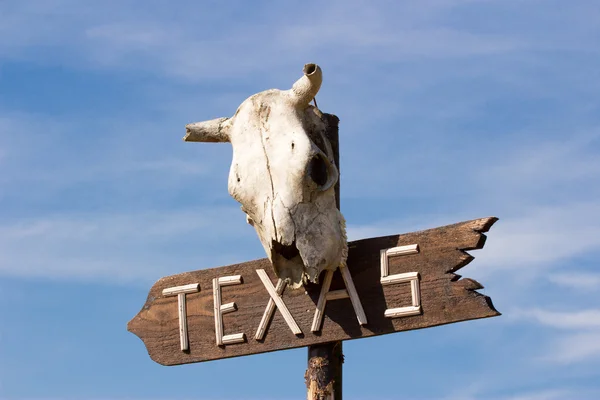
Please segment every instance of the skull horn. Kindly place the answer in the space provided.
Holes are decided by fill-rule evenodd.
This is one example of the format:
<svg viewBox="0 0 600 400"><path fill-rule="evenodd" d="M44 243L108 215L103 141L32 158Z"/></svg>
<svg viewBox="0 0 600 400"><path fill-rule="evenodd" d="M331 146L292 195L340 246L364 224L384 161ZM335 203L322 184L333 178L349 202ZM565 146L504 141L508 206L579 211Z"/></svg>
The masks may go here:
<svg viewBox="0 0 600 400"><path fill-rule="evenodd" d="M302 77L294 83L290 92L292 102L299 108L305 109L316 95L320 88L322 81L322 69L316 64L311 63L305 65L303 69L304 76Z"/></svg>
<svg viewBox="0 0 600 400"><path fill-rule="evenodd" d="M229 126L227 125L228 118L219 118L215 119L186 125L186 134L183 139L185 142L229 142L230 140L227 131Z"/></svg>

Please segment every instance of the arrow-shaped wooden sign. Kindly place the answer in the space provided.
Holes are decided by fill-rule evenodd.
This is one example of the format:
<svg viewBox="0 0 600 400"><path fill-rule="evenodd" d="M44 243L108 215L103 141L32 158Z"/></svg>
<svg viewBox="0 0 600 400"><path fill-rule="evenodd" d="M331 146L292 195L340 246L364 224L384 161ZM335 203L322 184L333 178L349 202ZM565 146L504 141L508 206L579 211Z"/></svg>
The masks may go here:
<svg viewBox="0 0 600 400"><path fill-rule="evenodd" d="M276 279L269 260L263 259L217 268L194 271L162 278L151 289L144 308L128 323L128 329L143 340L152 359L162 365L178 365L301 347L322 343L367 337L501 315L494 307L490 298L477 292L482 286L474 280L460 277L454 273L474 259L467 251L484 247L487 232L497 219L489 217L413 233L366 239L349 243L348 269L351 276L344 279L339 272L334 273L330 288L321 286L330 282L323 273L321 285L309 285L293 291Z"/></svg>

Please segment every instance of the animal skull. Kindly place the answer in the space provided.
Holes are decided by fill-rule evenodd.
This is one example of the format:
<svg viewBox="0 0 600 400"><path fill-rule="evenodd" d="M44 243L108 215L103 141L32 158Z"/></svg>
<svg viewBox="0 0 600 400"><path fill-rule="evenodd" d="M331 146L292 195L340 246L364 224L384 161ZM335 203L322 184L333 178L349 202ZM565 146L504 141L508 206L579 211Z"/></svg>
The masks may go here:
<svg viewBox="0 0 600 400"><path fill-rule="evenodd" d="M326 269L335 269L346 262L347 246L344 218L337 208L334 188L339 176L330 142L326 137L327 121L317 108L308 104L317 94L322 82L322 72L319 66L311 63L304 66L304 75L288 90L272 89L258 93L245 100L232 118L221 118L187 125L184 141L211 142L231 142L233 149L233 156L228 182L229 194L240 203L248 221L255 229L277 276L296 289L307 281L318 282L319 274Z"/></svg>

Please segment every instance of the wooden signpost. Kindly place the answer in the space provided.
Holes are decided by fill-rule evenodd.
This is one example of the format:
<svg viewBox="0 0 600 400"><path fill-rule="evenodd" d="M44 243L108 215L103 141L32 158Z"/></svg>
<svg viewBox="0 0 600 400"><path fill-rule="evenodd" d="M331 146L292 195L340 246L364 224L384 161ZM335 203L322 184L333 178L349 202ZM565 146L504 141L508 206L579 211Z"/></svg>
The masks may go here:
<svg viewBox="0 0 600 400"><path fill-rule="evenodd" d="M141 310L128 324L128 329L143 340L152 359L162 365L178 365L308 346L316 344L374 336L500 315L493 306L490 298L477 292L482 286L475 281L454 273L474 259L465 251L482 248L485 242L484 234L497 219L484 218L439 228L406 234L367 239L351 242L348 266L368 323L361 325L347 293L347 288L339 272L334 274L329 290L322 296L322 285L307 285L304 290L281 290L266 258L224 267L194 271L162 278L151 289L146 303ZM323 312L319 308L320 298L324 305Z"/></svg>
<svg viewBox="0 0 600 400"><path fill-rule="evenodd" d="M234 162L230 179L230 192L241 204L271 257L223 267L188 272L163 278L154 284L142 309L128 324L128 329L143 341L151 358L162 365L179 365L308 346L308 368L305 376L309 400L342 399L341 372L343 341L441 325L468 320L498 316L490 298L477 292L483 286L471 279L462 277L455 273L474 259L467 251L484 248L486 233L497 220L493 216L417 232L345 242L345 234L326 246L317 242L332 239L323 233L327 225L343 219L339 213L339 185L338 118L330 114L312 113L316 109L307 105L320 86L320 69L315 64L306 64L304 82L298 81L290 92L267 91L249 98L235 114L244 122L242 132L231 127L233 123L224 118L190 125L185 139L189 141L230 141L234 147ZM270 166L275 158L284 162L297 163L299 168L288 173L300 180L282 180L302 193L312 193L313 204L301 202L305 214L298 217L325 224L307 236L308 242L289 245L275 244L266 239L270 222L281 231L293 226L296 239L307 232L298 231L303 221L276 220L277 211L271 197L293 198L293 194L276 187L277 179ZM247 208L248 196L235 196L246 189L255 196L248 202L253 203L264 194L252 192L260 183L247 188L240 186L247 180L259 182L251 176L246 176L235 161L235 143L242 143L247 153L248 140L257 132L262 140L254 157L266 156L266 170L271 180L266 192L265 208L273 207L262 227L262 215ZM290 260L311 259L311 255L334 254L340 248L345 258L337 268L326 268L318 274L309 269L305 276L318 278L319 283L305 283L297 289L298 270ZM275 155L269 160L270 123L278 117L297 131L285 143L274 147L278 155L291 142L291 153L288 158ZM308 146L308 156L303 158L302 141L307 139L321 150ZM278 136L282 134L281 121L274 121ZM313 79L318 77L316 91L307 78ZM261 162L242 157L241 161L251 164ZM291 217L302 212L291 213L289 204L285 210ZM301 260L298 268L312 265ZM300 124L294 119L306 112ZM298 159L307 159L307 165L298 164ZM276 262L283 266L277 275ZM297 129L308 125L307 133ZM340 234L340 230L333 230L330 235ZM325 185L335 180L335 187ZM262 104L256 100L264 95ZM289 167L278 165L280 171ZM329 203L333 210L323 208Z"/></svg>

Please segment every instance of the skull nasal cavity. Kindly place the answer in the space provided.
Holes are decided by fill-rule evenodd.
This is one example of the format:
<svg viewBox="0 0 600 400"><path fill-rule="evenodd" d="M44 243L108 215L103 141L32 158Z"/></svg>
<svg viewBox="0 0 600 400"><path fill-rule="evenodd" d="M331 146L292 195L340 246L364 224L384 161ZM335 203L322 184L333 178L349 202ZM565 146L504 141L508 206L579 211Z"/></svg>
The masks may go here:
<svg viewBox="0 0 600 400"><path fill-rule="evenodd" d="M272 241L272 245L273 251L285 258L285 259L290 260L299 255L299 251L296 246L295 240L291 245L284 245L276 241Z"/></svg>
<svg viewBox="0 0 600 400"><path fill-rule="evenodd" d="M322 156L321 155L317 155L312 158L309 167L309 173L311 178L317 185L322 186L326 184L328 176L327 165Z"/></svg>

